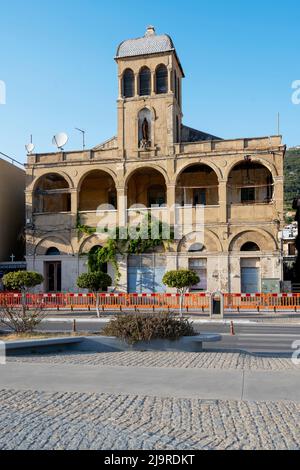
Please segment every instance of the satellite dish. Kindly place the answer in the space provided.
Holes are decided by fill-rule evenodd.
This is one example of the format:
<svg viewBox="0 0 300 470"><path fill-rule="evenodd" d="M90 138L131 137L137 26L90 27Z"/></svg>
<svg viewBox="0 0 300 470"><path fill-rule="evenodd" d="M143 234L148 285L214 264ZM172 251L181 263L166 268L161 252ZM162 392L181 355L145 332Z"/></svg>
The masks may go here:
<svg viewBox="0 0 300 470"><path fill-rule="evenodd" d="M52 144L58 148L59 149L63 150L64 144L65 146L68 141L68 135L65 133L59 133L55 135L52 140Z"/></svg>
<svg viewBox="0 0 300 470"><path fill-rule="evenodd" d="M26 148L27 154L31 154L34 150L35 149L35 145L32 143L28 144L24 147Z"/></svg>

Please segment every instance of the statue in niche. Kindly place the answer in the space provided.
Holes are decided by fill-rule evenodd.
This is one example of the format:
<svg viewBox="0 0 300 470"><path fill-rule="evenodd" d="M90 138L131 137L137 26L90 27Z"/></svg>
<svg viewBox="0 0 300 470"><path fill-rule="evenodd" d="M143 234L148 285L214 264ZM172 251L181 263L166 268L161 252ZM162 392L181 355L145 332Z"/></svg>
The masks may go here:
<svg viewBox="0 0 300 470"><path fill-rule="evenodd" d="M149 141L149 126L148 122L146 118L145 117L142 125L142 132L143 140L148 141Z"/></svg>
<svg viewBox="0 0 300 470"><path fill-rule="evenodd" d="M145 114L150 114L150 110L143 110L143 114L140 117L140 130L139 132L140 136L140 140L139 145L141 149L146 150L150 148L151 148L151 129L150 125L149 120Z"/></svg>

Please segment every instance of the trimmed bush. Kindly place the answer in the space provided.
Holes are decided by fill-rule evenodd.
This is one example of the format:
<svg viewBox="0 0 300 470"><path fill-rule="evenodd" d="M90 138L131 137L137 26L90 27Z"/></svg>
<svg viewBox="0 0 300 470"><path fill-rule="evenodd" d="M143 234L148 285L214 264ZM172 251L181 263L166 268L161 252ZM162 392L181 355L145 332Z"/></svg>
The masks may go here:
<svg viewBox="0 0 300 470"><path fill-rule="evenodd" d="M179 319L176 315L169 313L154 313L152 314L135 314L121 315L111 321L104 329L102 333L106 336L112 336L123 340L129 344L134 344L141 341L145 341L148 342L155 339L177 340L185 336L194 336L198 334L194 330L192 324L186 319Z"/></svg>
<svg viewBox="0 0 300 470"><path fill-rule="evenodd" d="M4 287L8 290L17 291L26 291L27 289L35 287L41 284L44 280L43 276L39 273L26 271L19 271L15 272L11 272L3 276L3 283Z"/></svg>
<svg viewBox="0 0 300 470"><path fill-rule="evenodd" d="M110 276L108 274L98 271L99 272L95 272L85 273L78 277L77 284L79 288L86 289L93 292L97 292L106 290L108 287L112 285L112 280Z"/></svg>

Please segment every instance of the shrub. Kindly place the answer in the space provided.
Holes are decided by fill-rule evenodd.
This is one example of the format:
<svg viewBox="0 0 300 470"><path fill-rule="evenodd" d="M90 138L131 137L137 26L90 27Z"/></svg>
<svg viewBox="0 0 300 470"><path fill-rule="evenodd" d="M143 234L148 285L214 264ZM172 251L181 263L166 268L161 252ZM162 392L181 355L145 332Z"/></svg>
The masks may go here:
<svg viewBox="0 0 300 470"><path fill-rule="evenodd" d="M12 272L4 275L3 280L3 284L6 289L14 291L25 291L29 289L37 286L41 284L44 280L43 276L39 273L26 271L18 271L16 272Z"/></svg>
<svg viewBox="0 0 300 470"><path fill-rule="evenodd" d="M97 294L100 291L105 291L108 287L112 285L112 281L111 277L107 274L100 271L96 271L98 272L93 272L85 273L78 277L77 282L78 287L84 289L88 289L96 294L96 305L97 316L100 317L99 301L99 297Z"/></svg>
<svg viewBox="0 0 300 470"><path fill-rule="evenodd" d="M93 292L97 292L106 290L108 287L112 285L112 280L110 276L108 274L98 271L99 272L95 272L85 273L78 277L77 284L79 288L86 289Z"/></svg>
<svg viewBox="0 0 300 470"><path fill-rule="evenodd" d="M187 289L192 287L200 282L200 278L195 272L188 270L179 270L175 271L170 271L165 274L163 278L163 283L167 286L171 288L176 288L180 293L184 293Z"/></svg>
<svg viewBox="0 0 300 470"><path fill-rule="evenodd" d="M144 341L148 342L154 339L160 339L177 340L184 336L193 336L197 334L194 330L192 324L186 319L180 319L173 314L169 313L154 313L152 314L135 314L121 315L112 321L104 328L103 333L106 336L113 336L121 339L125 341L129 344L134 344L140 341Z"/></svg>
<svg viewBox="0 0 300 470"><path fill-rule="evenodd" d="M182 317L183 301L183 297L187 290L200 282L200 278L194 271L188 270L177 270L175 271L170 271L165 274L163 278L163 284L171 288L176 288L180 295L180 313Z"/></svg>
<svg viewBox="0 0 300 470"><path fill-rule="evenodd" d="M0 307L0 324L7 327L16 333L32 333L35 329L42 321L45 317L46 313L41 310L43 309L39 307L29 310L23 303L20 307L16 307L4 306Z"/></svg>

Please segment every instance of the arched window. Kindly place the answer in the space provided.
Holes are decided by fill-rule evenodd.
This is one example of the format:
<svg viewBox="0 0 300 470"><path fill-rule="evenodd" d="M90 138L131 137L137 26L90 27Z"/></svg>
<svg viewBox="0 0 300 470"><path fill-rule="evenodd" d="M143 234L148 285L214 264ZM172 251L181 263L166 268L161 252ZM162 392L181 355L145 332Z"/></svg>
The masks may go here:
<svg viewBox="0 0 300 470"><path fill-rule="evenodd" d="M147 96L151 94L151 73L149 68L147 67L143 67L140 72L139 77L139 95L142 96Z"/></svg>
<svg viewBox="0 0 300 470"><path fill-rule="evenodd" d="M248 242L244 244L241 249L242 252L259 252L260 250L260 249L256 243L252 242Z"/></svg>
<svg viewBox="0 0 300 470"><path fill-rule="evenodd" d="M134 96L134 74L132 70L130 69L126 69L123 76L123 96L126 98L130 98Z"/></svg>
<svg viewBox="0 0 300 470"><path fill-rule="evenodd" d="M164 65L159 65L156 70L156 93L159 94L163 94L168 92L168 71L166 66Z"/></svg>
<svg viewBox="0 0 300 470"><path fill-rule="evenodd" d="M46 255L47 256L60 256L60 251L55 247L51 247L47 250Z"/></svg>
<svg viewBox="0 0 300 470"><path fill-rule="evenodd" d="M195 243L192 245L191 246L188 251L191 253L200 252L204 251L205 248L203 244L201 243Z"/></svg>

